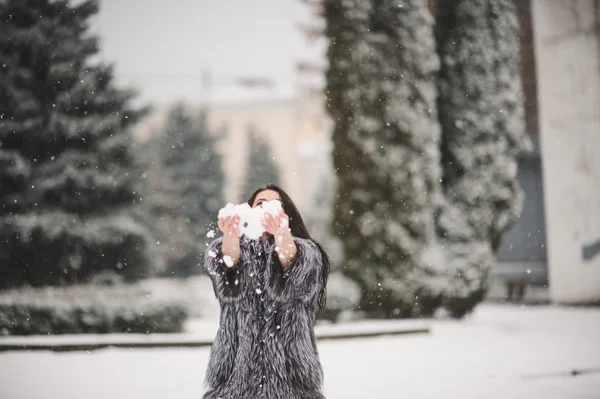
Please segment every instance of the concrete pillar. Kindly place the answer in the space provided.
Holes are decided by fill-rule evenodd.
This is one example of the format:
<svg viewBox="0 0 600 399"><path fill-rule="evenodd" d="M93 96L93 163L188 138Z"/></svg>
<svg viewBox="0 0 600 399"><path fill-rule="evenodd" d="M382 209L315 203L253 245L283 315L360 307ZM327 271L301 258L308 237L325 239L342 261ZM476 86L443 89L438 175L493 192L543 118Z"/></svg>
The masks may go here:
<svg viewBox="0 0 600 399"><path fill-rule="evenodd" d="M550 295L553 302L563 304L600 303L600 47L598 32L600 16L598 0L531 0L537 65L539 115L546 215Z"/></svg>

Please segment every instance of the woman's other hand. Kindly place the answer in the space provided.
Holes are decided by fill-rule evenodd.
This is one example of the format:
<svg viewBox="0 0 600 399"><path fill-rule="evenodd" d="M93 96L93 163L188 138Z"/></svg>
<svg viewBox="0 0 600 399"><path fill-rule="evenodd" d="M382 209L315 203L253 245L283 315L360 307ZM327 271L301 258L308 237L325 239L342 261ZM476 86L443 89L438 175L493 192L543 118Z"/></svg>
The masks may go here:
<svg viewBox="0 0 600 399"><path fill-rule="evenodd" d="M268 233L274 236L279 236L289 231L289 218L285 212L281 209L280 213L275 216L269 213L265 213L265 217L264 219L263 226Z"/></svg>
<svg viewBox="0 0 600 399"><path fill-rule="evenodd" d="M294 242L289 225L289 218L282 209L279 215L274 216L266 213L264 226L266 231L275 237L275 249L277 253L281 264L285 270L294 259L297 253L297 248Z"/></svg>
<svg viewBox="0 0 600 399"><path fill-rule="evenodd" d="M219 218L218 223L218 227L223 233L222 252L224 261L228 267L232 267L236 265L240 258L240 223L240 216L230 216L225 218Z"/></svg>

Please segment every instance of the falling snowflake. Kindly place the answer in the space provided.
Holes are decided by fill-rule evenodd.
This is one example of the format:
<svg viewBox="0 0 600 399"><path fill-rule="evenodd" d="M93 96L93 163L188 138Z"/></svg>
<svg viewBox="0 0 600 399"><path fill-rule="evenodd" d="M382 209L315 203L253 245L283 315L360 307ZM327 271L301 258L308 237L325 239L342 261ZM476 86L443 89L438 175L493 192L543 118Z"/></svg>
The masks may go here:
<svg viewBox="0 0 600 399"><path fill-rule="evenodd" d="M233 267L234 263L232 258L230 257L232 256L225 255L223 258L224 263L229 267Z"/></svg>

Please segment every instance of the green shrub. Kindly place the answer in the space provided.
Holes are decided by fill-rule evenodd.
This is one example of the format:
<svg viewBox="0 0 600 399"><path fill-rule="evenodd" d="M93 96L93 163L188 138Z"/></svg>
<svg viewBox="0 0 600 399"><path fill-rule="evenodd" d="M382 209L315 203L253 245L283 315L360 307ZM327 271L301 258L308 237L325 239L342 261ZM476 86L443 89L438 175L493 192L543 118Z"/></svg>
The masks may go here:
<svg viewBox="0 0 600 399"><path fill-rule="evenodd" d="M188 315L186 308L178 302L165 300L157 301L138 286L121 284L114 286L102 286L90 284L63 288L56 287L39 289L30 288L0 292L0 334L9 335L109 333L164 333L181 332Z"/></svg>
<svg viewBox="0 0 600 399"><path fill-rule="evenodd" d="M13 288L25 285L44 286L87 283L98 273L111 272L122 276L124 280L131 282L142 279L148 275L152 262L147 255L148 243L150 239L144 227L130 216L124 215L92 219L77 218L67 213L55 214L46 213L41 215L5 217L0 220L0 242L7 244L0 246L0 288Z"/></svg>

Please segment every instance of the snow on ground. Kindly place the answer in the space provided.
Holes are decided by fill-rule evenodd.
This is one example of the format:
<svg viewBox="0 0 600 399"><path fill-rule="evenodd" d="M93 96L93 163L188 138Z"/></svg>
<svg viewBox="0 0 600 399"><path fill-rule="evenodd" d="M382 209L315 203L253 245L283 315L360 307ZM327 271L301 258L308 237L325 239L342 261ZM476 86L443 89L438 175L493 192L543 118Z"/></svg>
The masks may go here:
<svg viewBox="0 0 600 399"><path fill-rule="evenodd" d="M532 308L486 304L479 307L474 315L463 321L438 320L431 323L433 333L412 335L320 342L319 348L326 379L325 386L328 399L461 398L519 399L600 398L600 309L541 307ZM15 352L0 353L0 399L32 399L167 398L196 399L202 396L202 383L209 352L209 348L179 348L175 349L106 349L89 353ZM568 374L573 370L596 370L574 377Z"/></svg>

